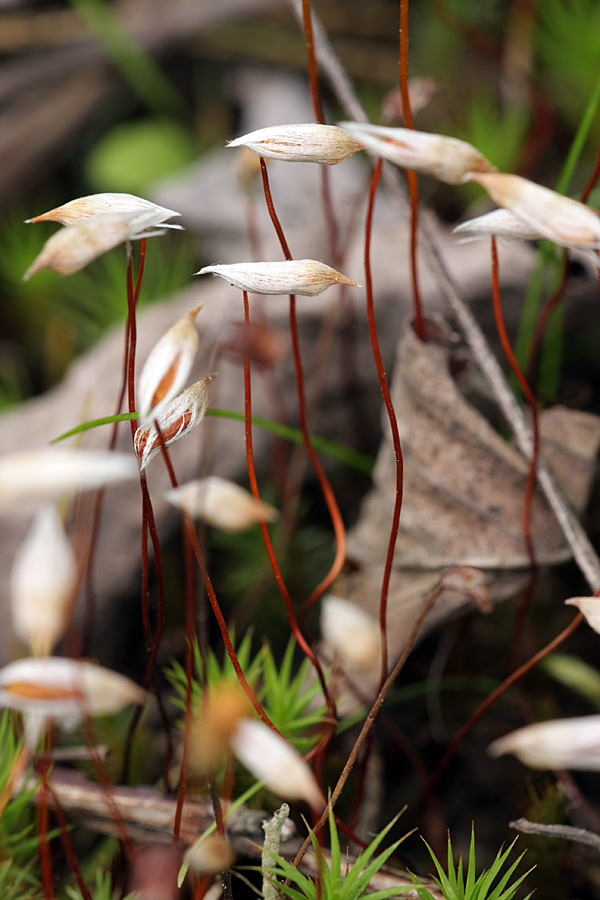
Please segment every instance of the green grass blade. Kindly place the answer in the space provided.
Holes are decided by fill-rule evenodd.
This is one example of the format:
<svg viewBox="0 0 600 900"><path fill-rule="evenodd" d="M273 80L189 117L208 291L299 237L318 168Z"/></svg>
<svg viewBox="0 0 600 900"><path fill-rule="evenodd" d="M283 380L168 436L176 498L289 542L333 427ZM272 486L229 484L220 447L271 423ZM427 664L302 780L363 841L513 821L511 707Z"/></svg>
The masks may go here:
<svg viewBox="0 0 600 900"><path fill-rule="evenodd" d="M349 467L366 475L371 475L374 465L374 460L367 455L318 436L311 436L311 442L314 448L336 459ZM94 428L118 422L129 421L141 418L138 412L121 414L100 418L83 423L53 439L50 443L56 443ZM252 416L252 424L296 444L302 444L303 440L301 432L297 429L259 417ZM245 418L243 413L219 409L208 409L205 415L220 418L244 422Z"/></svg>
<svg viewBox="0 0 600 900"><path fill-rule="evenodd" d="M187 106L182 96L172 85L152 59L127 32L114 14L110 5L104 0L70 0L71 4L87 24L123 76L145 104L152 110L169 113L186 114Z"/></svg>
<svg viewBox="0 0 600 900"><path fill-rule="evenodd" d="M565 194L567 191L591 128L595 120L600 101L600 74L596 81L589 101L579 124L560 174L556 188L558 193Z"/></svg>
<svg viewBox="0 0 600 900"><path fill-rule="evenodd" d="M470 842L467 875L465 887L465 896L470 897L474 888L476 880L476 867L475 844L474 824L472 823L471 837Z"/></svg>
<svg viewBox="0 0 600 900"><path fill-rule="evenodd" d="M124 413L100 418L83 423L51 440L52 445L68 438L102 426L126 421L130 421L138 419L140 415L136 412L131 413Z"/></svg>
<svg viewBox="0 0 600 900"><path fill-rule="evenodd" d="M311 442L313 447L352 468L367 475L371 475L374 465L374 460L366 454L350 449L321 437L311 435ZM252 416L252 424L296 444L300 444L304 441L301 432L297 429L260 417ZM230 419L242 422L245 420L244 414L232 411L211 408L206 411L207 416Z"/></svg>
<svg viewBox="0 0 600 900"><path fill-rule="evenodd" d="M339 838L337 829L332 808L330 805L329 814L330 846L330 854L331 862L330 871L332 876L338 880L341 880L341 854Z"/></svg>

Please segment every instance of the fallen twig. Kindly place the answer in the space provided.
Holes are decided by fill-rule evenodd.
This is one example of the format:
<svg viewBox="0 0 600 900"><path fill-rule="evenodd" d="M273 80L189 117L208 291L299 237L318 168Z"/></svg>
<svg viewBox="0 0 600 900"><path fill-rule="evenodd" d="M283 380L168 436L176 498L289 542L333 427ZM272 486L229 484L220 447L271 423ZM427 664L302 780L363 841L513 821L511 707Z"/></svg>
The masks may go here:
<svg viewBox="0 0 600 900"><path fill-rule="evenodd" d="M524 818L520 818L509 823L509 827L523 833L567 840L587 845L593 847L595 850L600 851L600 836L584 829L571 826L554 824L546 825L532 822Z"/></svg>
<svg viewBox="0 0 600 900"><path fill-rule="evenodd" d="M113 785L111 789L111 800L134 840L142 842L172 843L176 801L151 788ZM107 805L105 788L70 770L54 767L48 783L52 789L46 799L50 809L57 801L66 813L82 818L86 826L101 833L118 834L118 827ZM239 855L260 859L264 834L263 823L269 819L269 813L241 807L227 819L227 838ZM186 800L183 809L180 838L185 844L192 844L213 823L214 817L210 800ZM374 876L370 886L373 891L396 885L401 889L413 884L407 872L385 867ZM283 856L292 857L300 846L300 839L296 834L294 826L288 820L280 822L281 840L279 851ZM14 796L24 789L33 790L30 801L37 805L40 797L35 780L30 774L17 779L13 789ZM319 871L314 855L307 853L299 869L314 877ZM440 897L433 883L423 881L436 898ZM416 900L416 893L403 893L404 900ZM324 851L326 861L330 862L328 851Z"/></svg>

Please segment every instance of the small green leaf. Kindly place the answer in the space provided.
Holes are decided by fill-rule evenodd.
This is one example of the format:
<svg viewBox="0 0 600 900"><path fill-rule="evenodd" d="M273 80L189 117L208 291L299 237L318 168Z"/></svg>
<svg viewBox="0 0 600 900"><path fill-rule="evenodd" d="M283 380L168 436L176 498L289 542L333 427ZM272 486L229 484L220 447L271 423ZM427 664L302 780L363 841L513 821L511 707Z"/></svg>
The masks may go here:
<svg viewBox="0 0 600 900"><path fill-rule="evenodd" d="M195 159L197 152L190 133L185 127L172 119L157 117L128 122L112 128L104 138L96 143L86 162L86 174L91 187L96 191L114 190L128 192L144 196L152 184L176 173Z"/></svg>
<svg viewBox="0 0 600 900"><path fill-rule="evenodd" d="M83 423L53 439L50 443L54 444L73 436L95 428L110 424L139 419L139 415L137 412L114 415L100 418Z"/></svg>
<svg viewBox="0 0 600 900"><path fill-rule="evenodd" d="M576 656L564 653L552 653L541 662L540 666L550 677L573 690L589 701L595 706L600 707L600 672Z"/></svg>
<svg viewBox="0 0 600 900"><path fill-rule="evenodd" d="M363 474L369 475L373 472L374 461L371 457L318 436L311 436L311 442L314 448L321 451ZM91 429L116 422L135 420L139 418L139 413L126 413L118 415L105 417L83 423L53 439L51 443L56 443L67 438ZM299 430L259 417L252 416L252 424L264 429L293 443L301 444L304 440ZM222 409L209 408L206 412L206 416L231 419L244 423L244 414Z"/></svg>
<svg viewBox="0 0 600 900"><path fill-rule="evenodd" d="M482 873L476 878L476 861L474 832L472 829L466 882L464 878L462 855L457 868L454 863L450 836L448 840L448 875L445 874L431 847L425 842L437 871L438 877L434 879L440 888L445 900L511 900L530 870L509 885L508 883L523 856L519 856L504 873L500 876L509 855L514 847L516 838L505 851L502 847L489 870ZM420 884L417 878L413 875L413 882L417 888L420 900L431 900L430 892ZM500 879L494 888L494 882Z"/></svg>

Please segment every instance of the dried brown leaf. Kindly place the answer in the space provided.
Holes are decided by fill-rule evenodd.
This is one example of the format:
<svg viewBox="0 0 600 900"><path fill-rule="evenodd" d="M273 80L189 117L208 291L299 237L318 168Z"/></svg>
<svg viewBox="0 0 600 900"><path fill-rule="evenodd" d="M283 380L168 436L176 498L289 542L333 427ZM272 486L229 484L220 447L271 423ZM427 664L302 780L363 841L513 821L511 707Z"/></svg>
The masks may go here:
<svg viewBox="0 0 600 900"><path fill-rule="evenodd" d="M435 569L447 566L466 565L485 568L521 568L530 565L523 537L523 506L529 465L514 445L506 441L461 393L450 372L450 353L446 347L419 341L409 326L401 338L397 357L398 363L392 391L395 408L399 417L404 458L404 500L394 565L403 568ZM600 443L600 419L593 415L557 407L542 414L540 422L542 454L571 505L580 513L586 503ZM386 550L394 496L389 487L395 482L395 461L390 440L384 441L375 471L375 486L365 502L360 520L351 537L350 553L356 560L371 565L382 561ZM561 529L538 488L532 503L532 533L537 561L541 564L558 563L572 556Z"/></svg>

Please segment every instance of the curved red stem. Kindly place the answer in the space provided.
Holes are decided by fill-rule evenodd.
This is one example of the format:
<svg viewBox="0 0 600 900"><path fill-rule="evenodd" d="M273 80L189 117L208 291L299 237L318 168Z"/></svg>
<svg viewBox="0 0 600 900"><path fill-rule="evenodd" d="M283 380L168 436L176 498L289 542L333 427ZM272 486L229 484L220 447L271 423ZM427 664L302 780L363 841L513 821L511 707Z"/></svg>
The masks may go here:
<svg viewBox="0 0 600 900"><path fill-rule="evenodd" d="M46 766L43 772L39 790L38 815L38 825L37 829L38 837L38 849L41 879L45 900L54 900L54 896L52 876L52 870L48 834L48 789L47 782L49 771Z"/></svg>
<svg viewBox="0 0 600 900"><path fill-rule="evenodd" d="M92 896L85 883L69 833L69 828L66 817L59 800L49 781L46 781L45 786L47 791L52 798L53 810L58 822L60 830L61 838L66 857L82 895L83 900L93 900Z"/></svg>
<svg viewBox="0 0 600 900"><path fill-rule="evenodd" d="M311 9L310 0L302 0L302 9L307 55L308 71L311 99L316 121L321 124L325 124L325 118L321 101L318 82L318 71L314 46ZM341 263L341 256L338 241L338 234L331 194L328 166L321 166L321 183L324 212L328 230L332 256L334 264L337 268Z"/></svg>
<svg viewBox="0 0 600 900"><path fill-rule="evenodd" d="M140 474L140 485L142 496L142 533L141 537L142 575L142 619L146 638L150 651L144 683L144 688L149 689L156 664L159 647L164 627L165 609L165 598L164 575L160 545L150 496L147 483L146 473L142 470ZM147 239L141 239L137 277L134 286L131 248L128 244L127 286L129 350L128 355L128 407L130 412L135 412L135 360L137 341L136 319L135 315L143 278L146 257ZM148 603L149 565L147 542L148 534L152 544L157 583L157 615L154 635L151 634ZM133 739L142 711L141 705L134 711L127 735L122 772L122 780L126 781ZM131 420L132 441L134 438L137 425L137 420Z"/></svg>
<svg viewBox="0 0 600 900"><path fill-rule="evenodd" d="M312 104L316 119L318 123L324 124L325 120L319 92L318 79L318 73L314 49L314 45L312 23L310 0L302 0L302 8L306 47L307 51L308 72Z"/></svg>
<svg viewBox="0 0 600 900"><path fill-rule="evenodd" d="M82 723L82 727L86 742L90 750L90 760L105 798L106 805L112 816L118 837L128 858L132 859L135 853L135 849L124 818L113 796L111 783L103 761L97 749L98 743L92 720L87 716ZM141 711L141 707L136 708Z"/></svg>
<svg viewBox="0 0 600 900"><path fill-rule="evenodd" d="M345 763L326 808L312 831L318 832L328 819L329 809L333 809L339 797L357 759L361 749L376 720L386 697L393 684L402 670L414 646L424 621L441 593L442 587L440 583L430 594L413 627L407 642L392 670L381 687L362 726L359 734ZM310 837L307 837L292 863L297 867L304 855L310 844Z"/></svg>
<svg viewBox="0 0 600 900"><path fill-rule="evenodd" d="M518 668L509 676L486 698L469 718L452 740L431 776L428 786L429 791L433 788L451 761L460 745L485 712L514 684L572 634L583 620L583 613L578 613L571 623L556 637L526 662Z"/></svg>
<svg viewBox="0 0 600 900"><path fill-rule="evenodd" d="M201 572L208 597L219 626L226 650L242 687L262 721L273 730L277 730L264 711L260 703L246 679L236 654L209 575L191 517L183 510L184 543L194 555ZM188 707L188 691L191 691L191 681L193 658L193 641L195 637L195 631L193 617L193 607L188 604L186 608L186 623L188 639L188 649L192 648L192 655L186 655L186 677L189 671L189 678L186 682L186 712ZM155 422L164 460L166 464L173 487L177 487L177 481L165 440L159 425ZM192 586L187 583L191 577L191 570L186 567L186 587L188 591L188 596L193 596ZM190 608L192 617L190 623Z"/></svg>
<svg viewBox="0 0 600 900"><path fill-rule="evenodd" d="M263 722L274 731L278 731L263 709L247 680L241 667L229 635L228 629L217 599L192 522L188 515L184 512L184 521L188 537L203 578L204 583L211 606L219 627L226 651L233 666L240 683L257 713Z"/></svg>
<svg viewBox="0 0 600 900"><path fill-rule="evenodd" d="M308 657L316 671L332 720L335 721L335 704L330 694L321 665L303 635L298 625L292 603L279 566L265 521L261 520L260 525L265 547L273 572L277 586L284 602L289 623L297 642L304 653ZM245 420L245 435L247 466L251 491L256 500L261 501L254 463L252 432L251 384L249 359L244 356L244 398ZM245 322L247 326L250 322L248 295L244 290L243 296Z"/></svg>
<svg viewBox="0 0 600 900"><path fill-rule="evenodd" d="M411 266L411 279L413 296L414 316L414 327L416 335L421 341L425 341L425 328L417 267L419 202L418 183L416 173L409 169L407 173L411 212L410 254ZM408 83L409 0L400 0L399 60L399 82L405 126L409 129L413 129L413 123Z"/></svg>
<svg viewBox="0 0 600 900"><path fill-rule="evenodd" d="M510 366L518 380L531 412L533 445L527 481L523 511L523 529L524 539L532 570L536 570L537 566L531 531L531 510L537 474L537 467L539 455L539 425L536 400L526 379L519 366L509 341L504 322L500 297L498 256L496 241L492 236L491 241L492 267L492 289L495 321L502 346Z"/></svg>
<svg viewBox="0 0 600 900"><path fill-rule="evenodd" d="M346 532L336 499L328 479L312 444L307 420L303 370L300 350L296 311L296 297L290 294L290 326L297 385L299 423L304 445L318 479L330 516L336 540L336 553L330 569L326 576L314 590L303 606L303 613L306 613L325 592L339 575L344 565L346 550ZM287 260L293 259L273 203L266 165L261 157L261 172L266 203L270 217L279 239L282 250ZM247 295L245 295L245 306L247 305Z"/></svg>
<svg viewBox="0 0 600 900"><path fill-rule="evenodd" d="M378 377L391 430L396 462L396 494L380 597L380 622L382 649L380 688L386 680L388 663L387 634L387 607L390 582L403 498L403 457L397 420L386 377L376 329L370 254L374 200L382 169L382 160L378 160L373 173L370 186L365 229L365 245L364 258L367 311L370 339Z"/></svg>

